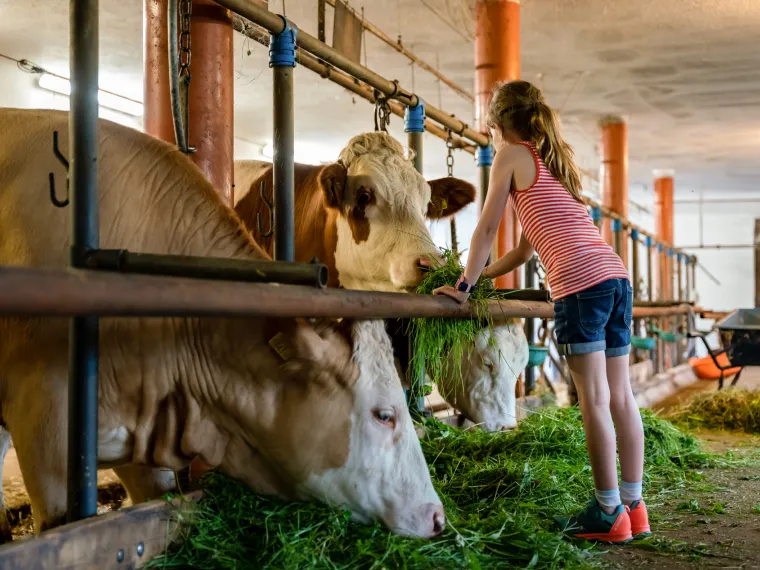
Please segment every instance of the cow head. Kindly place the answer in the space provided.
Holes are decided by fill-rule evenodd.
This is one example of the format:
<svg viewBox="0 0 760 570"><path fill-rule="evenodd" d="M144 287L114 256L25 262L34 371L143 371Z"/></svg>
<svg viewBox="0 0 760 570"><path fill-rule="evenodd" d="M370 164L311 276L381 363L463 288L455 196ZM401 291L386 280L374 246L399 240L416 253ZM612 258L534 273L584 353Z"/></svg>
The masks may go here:
<svg viewBox="0 0 760 570"><path fill-rule="evenodd" d="M486 328L482 329L476 337L475 345L462 361L462 379L455 380L450 376L440 379L438 383L439 391L446 401L474 423L479 425L487 431L497 431L517 427L517 417L515 389L518 376L524 370L528 360L528 341L518 321L495 326L491 332ZM450 362L449 369L454 364Z"/></svg>
<svg viewBox="0 0 760 570"><path fill-rule="evenodd" d="M399 535L430 537L441 533L445 521L441 502L434 488L405 400L400 380L394 367L390 342L382 321L343 322L339 325L313 327L304 323L279 338L273 345L285 359L280 368L279 390L269 401L253 404L259 414L239 408L244 432L262 434L253 441L241 437L229 442L222 469L259 490L294 499L312 499L347 508L358 522L380 520Z"/></svg>
<svg viewBox="0 0 760 570"><path fill-rule="evenodd" d="M437 261L441 258L425 224L426 219L439 219L453 215L475 199L475 189L470 183L451 177L427 182L414 168L410 160L404 157L402 146L387 133L374 132L355 136L340 154L339 161L324 168L319 179L325 205L336 213L337 235L335 262L342 287L352 289L404 291L416 286L424 278L419 265L421 259Z"/></svg>

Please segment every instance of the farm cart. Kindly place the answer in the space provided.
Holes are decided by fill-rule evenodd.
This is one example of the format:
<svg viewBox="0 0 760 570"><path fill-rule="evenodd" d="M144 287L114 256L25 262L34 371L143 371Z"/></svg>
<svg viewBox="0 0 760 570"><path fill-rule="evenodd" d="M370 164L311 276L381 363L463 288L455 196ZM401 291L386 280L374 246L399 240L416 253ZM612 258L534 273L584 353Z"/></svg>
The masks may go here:
<svg viewBox="0 0 760 570"><path fill-rule="evenodd" d="M714 351L708 344L706 334L690 332L688 337L701 339L708 352L708 356L701 359L691 359L690 363L699 378L712 380L716 375L719 382L718 390L723 388L725 377L734 375L731 386L735 386L738 381L745 366L755 366L760 365L760 308L752 309L738 309L717 323L714 328L719 332L723 348Z"/></svg>

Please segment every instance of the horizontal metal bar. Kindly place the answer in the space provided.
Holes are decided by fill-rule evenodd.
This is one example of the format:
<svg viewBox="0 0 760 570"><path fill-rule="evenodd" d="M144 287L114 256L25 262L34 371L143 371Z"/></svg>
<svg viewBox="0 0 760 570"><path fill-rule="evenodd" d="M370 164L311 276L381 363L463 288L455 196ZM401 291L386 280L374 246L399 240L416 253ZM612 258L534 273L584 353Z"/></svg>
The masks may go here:
<svg viewBox="0 0 760 570"><path fill-rule="evenodd" d="M682 246L681 250L682 249L688 250L703 249L751 249L760 248L760 244L756 245L750 244L708 244L706 245L692 245Z"/></svg>
<svg viewBox="0 0 760 570"><path fill-rule="evenodd" d="M421 68L430 73L446 85L471 103L475 101L474 95L461 86L456 83L422 60L402 44L400 35L398 41L395 41L378 27L370 22L355 10L353 7L347 6L362 23L362 26L376 37L406 57ZM335 0L326 0L327 4L334 8L335 6Z"/></svg>
<svg viewBox="0 0 760 570"><path fill-rule="evenodd" d="M328 279L328 267L320 263L298 263L263 260L258 261L228 258L205 257L136 253L125 250L94 250L87 252L85 259L86 269L113 271L129 273L222 280L229 280L264 283L277 283L324 288Z"/></svg>
<svg viewBox="0 0 760 570"><path fill-rule="evenodd" d="M311 54L362 81L386 95L399 101L407 106L414 107L420 102L417 96L403 88L398 83L385 78L365 67L350 60L334 49L302 30L298 30L297 45ZM286 27L283 18L258 6L251 0L219 0L219 4L273 33L279 33ZM426 113L429 118L480 146L486 146L490 141L486 135L471 128L464 122L426 103Z"/></svg>
<svg viewBox="0 0 760 570"><path fill-rule="evenodd" d="M376 103L375 91L365 83L359 81L339 70L322 62L316 57L298 48L296 58L298 63L310 70L372 103ZM233 18L233 28L238 32L264 46L268 46L270 36L268 31L236 14ZM426 131L442 140L446 140L448 136L447 131L439 126L431 120L426 119L424 125ZM463 150L471 154L475 154L475 147L455 134L452 138L454 148ZM393 113L402 118L404 117L404 105L391 99L389 105Z"/></svg>
<svg viewBox="0 0 760 570"><path fill-rule="evenodd" d="M473 318L473 309L469 303L462 304L443 296L307 288L302 286L249 283L116 273L97 271L0 266L0 315L9 316L41 315L67 317L83 314L101 316L229 317L324 318L409 318L418 317ZM496 323L511 318L553 318L553 305L549 302L504 300L489 302L489 311ZM671 316L689 311L688 306L667 308L634 308L633 317Z"/></svg>

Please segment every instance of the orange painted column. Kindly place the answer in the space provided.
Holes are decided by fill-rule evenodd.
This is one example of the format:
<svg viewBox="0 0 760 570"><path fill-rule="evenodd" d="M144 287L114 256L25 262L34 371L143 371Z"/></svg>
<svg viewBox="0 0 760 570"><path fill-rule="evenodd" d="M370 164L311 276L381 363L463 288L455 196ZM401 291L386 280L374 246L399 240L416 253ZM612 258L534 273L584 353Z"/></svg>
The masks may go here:
<svg viewBox="0 0 760 570"><path fill-rule="evenodd" d="M233 102L233 42L232 15L230 11L209 0L194 0L192 4L191 31L191 80L188 101L189 109L188 144L198 150L189 156L214 186L224 201L233 207ZM169 82L167 0L144 0L144 132L160 139L176 145L171 105ZM210 469L197 457L190 466L190 478L197 478Z"/></svg>
<svg viewBox="0 0 760 570"><path fill-rule="evenodd" d="M654 188L655 202L654 207L655 233L658 240L673 245L674 231L673 223L674 215L673 208L674 174L673 170L655 170L654 175ZM660 292L659 298L665 300L673 300L672 279L672 258L667 256L667 249L663 249L659 256L657 267L657 280Z"/></svg>
<svg viewBox="0 0 760 570"><path fill-rule="evenodd" d="M190 156L228 204L233 206L233 159L234 122L233 45L232 15L230 11L209 0L193 0L191 23L191 79L189 95L189 145L197 150ZM144 132L168 142L176 143L169 92L168 57L167 0L144 0L144 64L145 68L144 91Z"/></svg>
<svg viewBox="0 0 760 570"><path fill-rule="evenodd" d="M476 102L475 115L478 128L483 132L487 132L485 120L492 90L497 83L520 78L520 7L519 0L477 0L475 5L476 25L475 52L475 90ZM511 207L507 206L498 230L495 247L497 257L501 257L517 246L521 232L514 212ZM495 279L496 286L500 288L519 288L521 284L521 273L519 270Z"/></svg>
<svg viewBox="0 0 760 570"><path fill-rule="evenodd" d="M175 144L175 136L172 116L168 72L168 57L167 0L144 0L144 27L143 31L144 49L144 132L162 140Z"/></svg>
<svg viewBox="0 0 760 570"><path fill-rule="evenodd" d="M628 157L627 122L622 117L614 116L607 116L600 119L602 155L601 171L600 176L603 205L610 210L626 218L628 217ZM608 244L614 245L610 218L604 218L602 226L602 236ZM628 268L628 248L624 247L619 254L624 263ZM624 243L628 243L627 238Z"/></svg>

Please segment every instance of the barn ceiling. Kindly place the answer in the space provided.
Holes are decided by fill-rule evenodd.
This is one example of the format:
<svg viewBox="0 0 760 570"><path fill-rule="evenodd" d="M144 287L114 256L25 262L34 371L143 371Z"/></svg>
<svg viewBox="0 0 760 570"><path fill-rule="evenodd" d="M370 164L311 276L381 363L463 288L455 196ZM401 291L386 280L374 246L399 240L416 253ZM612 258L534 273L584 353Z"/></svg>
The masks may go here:
<svg viewBox="0 0 760 570"><path fill-rule="evenodd" d="M677 192L725 195L760 190L760 0L521 0L522 76L542 86L551 105L561 110L565 130L584 168L598 169L596 120L608 112L625 115L629 119L631 193L640 201L651 200L651 170L658 168L675 168ZM467 89L473 88L472 0L364 0L365 17L395 38L400 33L405 45ZM329 160L354 133L372 129L372 106L300 67L296 74L296 133L304 149L318 149ZM57 0L0 0L0 53L31 60L45 68L68 75L68 4ZM255 156L271 136L271 77L265 48L237 35L235 43L235 123L237 156ZM142 98L142 3L134 0L101 0L101 86L138 99ZM368 65L388 78L396 78L428 101L472 122L471 104L368 34L365 54ZM284 0L270 0L270 10L283 12L307 32L316 35L317 0ZM425 156L426 173L431 177L445 175L445 146L428 135ZM6 90L33 88L34 79L17 70L11 62L0 60L0 77ZM475 179L475 168L469 155L458 155L454 173ZM10 99L0 93L0 105L31 106L32 96ZM393 117L391 131L403 139L401 119ZM351 1L360 10L360 0Z"/></svg>

